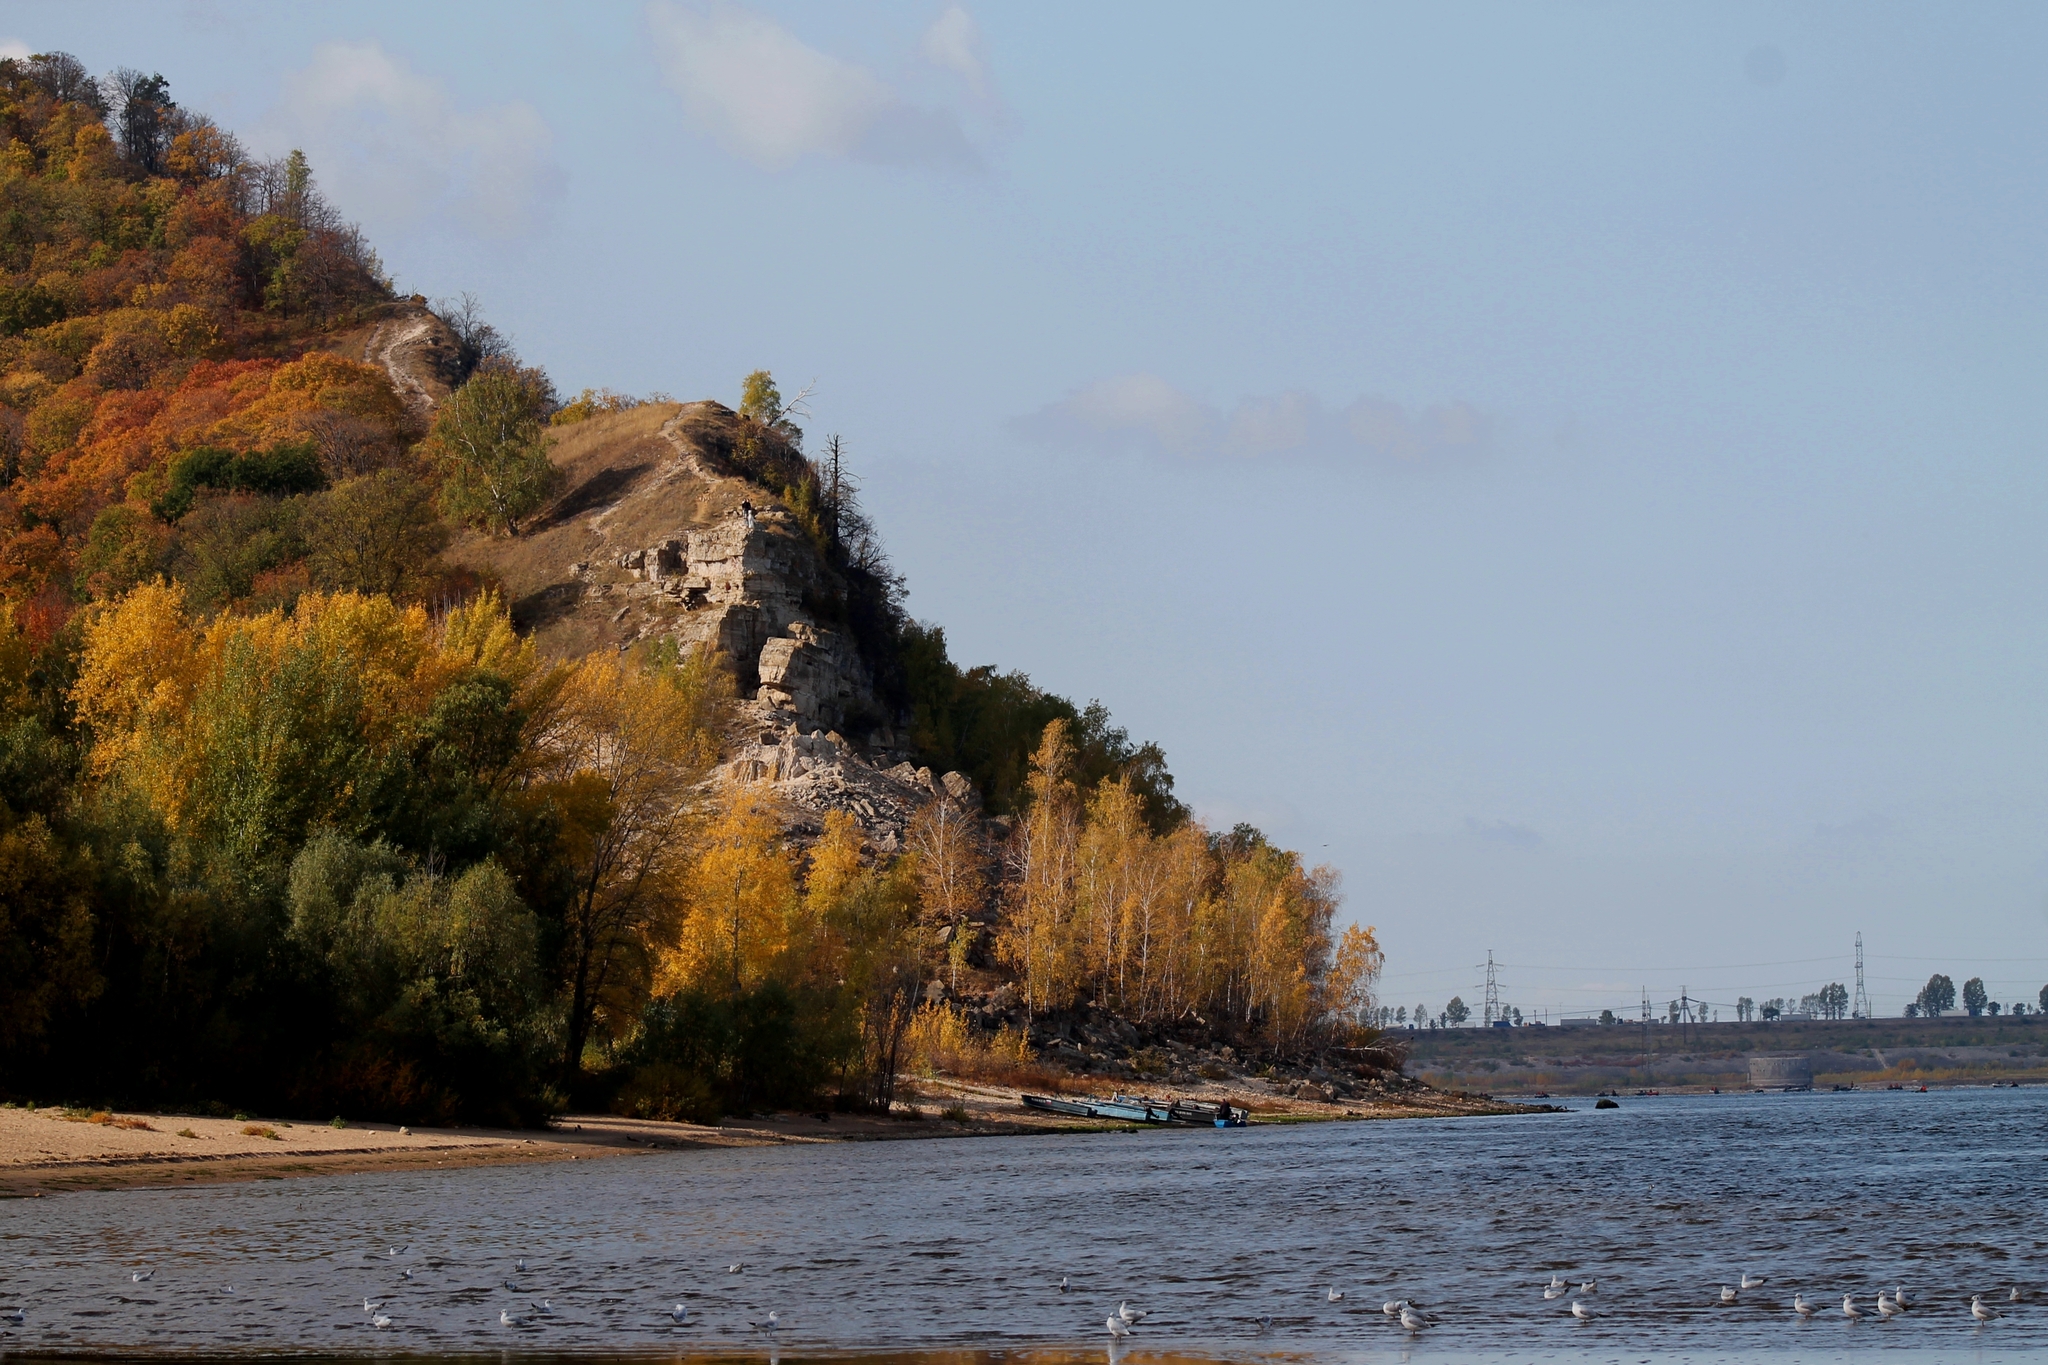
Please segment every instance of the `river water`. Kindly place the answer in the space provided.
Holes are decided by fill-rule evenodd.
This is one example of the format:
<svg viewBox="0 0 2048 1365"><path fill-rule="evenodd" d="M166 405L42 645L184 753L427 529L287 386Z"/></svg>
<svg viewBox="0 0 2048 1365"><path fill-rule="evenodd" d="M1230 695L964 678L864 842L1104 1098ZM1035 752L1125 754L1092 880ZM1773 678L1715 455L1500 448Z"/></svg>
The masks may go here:
<svg viewBox="0 0 2048 1365"><path fill-rule="evenodd" d="M178 1353L719 1355L787 1361L849 1353L984 1361L1105 1359L1105 1317L1123 1300L1146 1312L1127 1357L1608 1361L2048 1358L2048 1089L1624 1098L1621 1109L1538 1116L688 1151L567 1164L301 1179L177 1191L86 1193L0 1204L0 1309L24 1308L25 1324L0 1323L0 1355ZM1387 1298L1413 1299L1438 1318L1413 1336L1381 1312ZM1876 1321L1875 1295L1903 1284L1912 1309L1900 1319ZM1598 1284L1592 1295L1543 1299L1551 1275ZM1718 1290L1747 1271L1769 1282L1724 1308ZM1994 1302L2001 1319L1978 1326L1966 1310L1972 1292ZM1825 1307L1808 1323L1789 1310L1795 1290ZM1843 1318L1842 1294L1854 1293L1870 1320ZM381 1302L390 1326L374 1327L364 1297ZM746 1324L778 1311L772 1337ZM1570 1317L1570 1298L1583 1297L1594 1319Z"/></svg>

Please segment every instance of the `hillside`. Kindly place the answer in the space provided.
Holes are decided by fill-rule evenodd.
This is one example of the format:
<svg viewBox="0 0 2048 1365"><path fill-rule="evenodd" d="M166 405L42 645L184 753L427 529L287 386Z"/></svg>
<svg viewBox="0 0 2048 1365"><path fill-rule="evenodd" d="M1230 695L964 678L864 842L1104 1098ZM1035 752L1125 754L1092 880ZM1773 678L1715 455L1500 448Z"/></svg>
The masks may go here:
<svg viewBox="0 0 2048 1365"><path fill-rule="evenodd" d="M1366 1019L1380 954L1369 929L1339 926L1337 878L1246 826L1210 831L1176 800L1164 753L1017 672L954 664L939 626L916 620L835 436L814 451L767 371L745 375L733 406L588 391L566 400L475 308L399 294L298 153L261 162L154 76L89 77L72 57L0 61L0 611L0 1094L446 1121L530 1122L573 1101L672 1118L785 1105L887 1108L901 1075L1242 1077L1331 1099L1404 1088Z"/></svg>

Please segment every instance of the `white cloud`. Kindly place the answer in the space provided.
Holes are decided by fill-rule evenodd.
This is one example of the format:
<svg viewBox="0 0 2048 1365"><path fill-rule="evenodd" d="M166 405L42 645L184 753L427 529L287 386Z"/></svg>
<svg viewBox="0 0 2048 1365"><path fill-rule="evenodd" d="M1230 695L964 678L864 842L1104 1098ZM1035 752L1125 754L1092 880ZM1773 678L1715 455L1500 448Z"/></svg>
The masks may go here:
<svg viewBox="0 0 2048 1365"><path fill-rule="evenodd" d="M0 40L0 57L22 60L27 58L33 54L33 49L26 43L17 38Z"/></svg>
<svg viewBox="0 0 2048 1365"><path fill-rule="evenodd" d="M1364 453L1401 464L1428 465L1468 459L1483 453L1491 443L1494 422L1487 413L1462 401L1436 405L1415 412L1383 399L1364 397L1332 414L1313 393L1297 390L1246 399L1227 412L1190 395L1155 374L1134 373L1097 381L1009 424L1026 437L1052 444L1131 444L1174 455L1259 457Z"/></svg>
<svg viewBox="0 0 2048 1365"><path fill-rule="evenodd" d="M277 131L305 149L330 198L348 215L403 226L422 217L447 213L472 230L507 236L525 230L547 201L560 194L566 177L551 158L552 134L536 110L522 100L482 109L460 109L442 85L408 68L377 45L334 42L317 48L311 65L287 80L285 98L272 117Z"/></svg>
<svg viewBox="0 0 2048 1365"><path fill-rule="evenodd" d="M768 167L782 167L812 155L879 163L971 170L981 161L953 111L915 106L870 71L808 46L776 22L728 4L686 4L654 0L645 11L666 81L680 98L689 122L733 152ZM973 60L971 44L962 50Z"/></svg>
<svg viewBox="0 0 2048 1365"><path fill-rule="evenodd" d="M953 4L943 11L921 39L919 52L928 63L961 76L976 96L985 99L993 99L993 89L983 51L983 45L978 26L967 10L959 4Z"/></svg>

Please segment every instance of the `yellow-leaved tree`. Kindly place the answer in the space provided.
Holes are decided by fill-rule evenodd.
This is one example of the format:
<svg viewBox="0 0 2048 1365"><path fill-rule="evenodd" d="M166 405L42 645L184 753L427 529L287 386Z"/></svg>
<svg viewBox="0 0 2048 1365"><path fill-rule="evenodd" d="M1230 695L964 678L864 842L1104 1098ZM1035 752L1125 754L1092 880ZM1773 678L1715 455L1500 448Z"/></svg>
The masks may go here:
<svg viewBox="0 0 2048 1365"><path fill-rule="evenodd" d="M578 1072L594 1019L601 1007L630 1022L651 987L657 946L673 937L677 877L690 865L690 841L684 837L701 801L696 790L717 760L719 721L731 684L710 656L699 653L675 662L653 659L636 663L611 654L594 654L563 668L543 688L546 714L534 736L536 779L527 798L551 805L561 821L561 850L572 886L564 913L563 959L568 999L563 1070L570 1079Z"/></svg>

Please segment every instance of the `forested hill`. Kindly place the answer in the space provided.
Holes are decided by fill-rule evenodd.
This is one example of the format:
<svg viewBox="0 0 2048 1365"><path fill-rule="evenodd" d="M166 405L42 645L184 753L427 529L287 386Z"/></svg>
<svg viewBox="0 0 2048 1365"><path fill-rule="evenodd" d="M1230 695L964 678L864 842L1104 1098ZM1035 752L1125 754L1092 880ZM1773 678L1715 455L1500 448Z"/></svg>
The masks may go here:
<svg viewBox="0 0 2048 1365"><path fill-rule="evenodd" d="M574 1101L672 1117L781 1103L883 1105L908 1066L1037 1066L1025 1033L1000 1026L1087 1006L1141 1021L1189 1021L1266 1056L1362 1040L1379 953L1368 930L1338 930L1336 879L1245 827L1212 834L1177 803L1161 751L1018 674L954 666L938 627L917 623L833 444L817 457L769 374L749 375L734 407L588 392L568 401L468 304L398 297L364 238L322 196L302 155L259 161L152 74L90 75L68 55L0 60L0 1023L0 1097L263 1108L296 1114L531 1121ZM618 549L625 447L653 453L632 474L697 489L700 516ZM875 775L905 794L901 838L878 839L844 773ZM613 635L552 628L566 611L600 621ZM802 770L815 801L797 810L784 775Z"/></svg>

